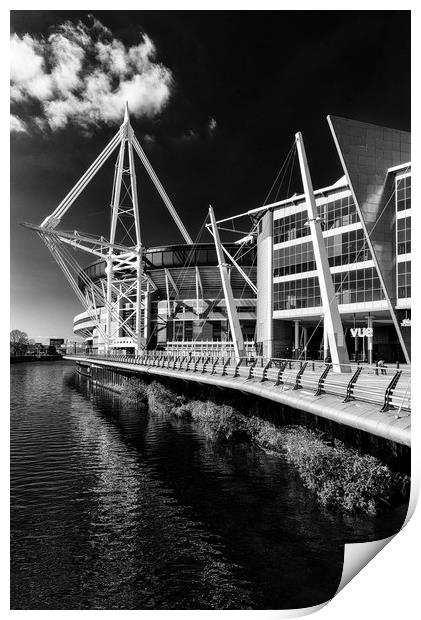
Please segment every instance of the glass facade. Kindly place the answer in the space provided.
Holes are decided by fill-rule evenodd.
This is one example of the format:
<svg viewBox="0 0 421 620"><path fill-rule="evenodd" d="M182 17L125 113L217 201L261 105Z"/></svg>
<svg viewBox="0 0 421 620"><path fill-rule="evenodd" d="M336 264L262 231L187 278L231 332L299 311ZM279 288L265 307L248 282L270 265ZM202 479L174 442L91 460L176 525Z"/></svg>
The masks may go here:
<svg viewBox="0 0 421 620"><path fill-rule="evenodd" d="M275 277L315 270L316 266L312 246L312 241L301 243L291 246L281 248L274 250L273 267Z"/></svg>
<svg viewBox="0 0 421 620"><path fill-rule="evenodd" d="M358 218L355 205L350 195L346 195L331 200L327 197L327 202L317 205L318 215L322 218L323 224L323 230L330 230L358 222ZM304 225L308 218L304 203L300 203L303 209L296 213L287 215L278 219L274 219L274 244L301 238L310 235L310 228Z"/></svg>
<svg viewBox="0 0 421 620"><path fill-rule="evenodd" d="M374 267L364 269L349 271L333 274L333 280L338 304L360 303L376 301L384 298L382 288ZM317 277L312 277L274 283L274 310L285 310L317 307L321 306L320 290Z"/></svg>
<svg viewBox="0 0 421 620"><path fill-rule="evenodd" d="M274 283L274 310L286 310L313 307L317 307L321 305L320 290L317 277L305 278Z"/></svg>
<svg viewBox="0 0 421 620"><path fill-rule="evenodd" d="M171 246L164 248L151 249L145 252L144 257L146 269L178 267L185 267L186 265L205 266L215 266L218 262L214 244L196 244L198 245ZM242 266L250 266L254 264L255 260L255 248L246 245L240 248L238 245L226 244L224 245L233 256L236 255L236 261Z"/></svg>
<svg viewBox="0 0 421 620"><path fill-rule="evenodd" d="M344 226L357 223L358 221L358 217L355 205L351 195L346 195L332 200L331 200L317 207L318 214L322 218L324 230L330 230Z"/></svg>
<svg viewBox="0 0 421 620"><path fill-rule="evenodd" d="M370 253L364 235L362 228L351 230L325 237L329 263L331 267L369 260L370 260ZM290 246L279 248L274 251L274 277L316 270L316 265L311 241Z"/></svg>
<svg viewBox="0 0 421 620"><path fill-rule="evenodd" d="M321 304L320 290L317 276L314 273L316 266L312 240L298 239L311 233L309 227L303 227L307 217L307 210L274 220L274 244L297 239L296 243L284 243L282 247L275 248L273 258L273 273L275 278L284 278L274 284L274 310L293 310L301 308L319 308ZM350 192L346 190L336 190L334 197L325 196L323 204L316 205L321 219L330 268L335 268L371 261L372 257ZM380 281L372 264L363 268L332 274L337 298L339 304L348 304L370 302L384 299ZM289 278L293 274L303 274L295 279ZM283 214L278 212L275 217Z"/></svg>
<svg viewBox="0 0 421 620"><path fill-rule="evenodd" d="M411 253L411 216L407 217L402 217L397 220L397 251L398 255Z"/></svg>
<svg viewBox="0 0 421 620"><path fill-rule="evenodd" d="M274 244L281 243L287 241L289 241L310 235L310 229L304 225L308 218L307 215L307 211L300 211L300 212L283 217L274 221Z"/></svg>
<svg viewBox="0 0 421 620"><path fill-rule="evenodd" d="M397 266L397 278L398 298L404 299L411 297L411 261L407 261L403 262L399 262Z"/></svg>
<svg viewBox="0 0 421 620"><path fill-rule="evenodd" d="M349 264L357 262L366 261L371 259L370 252L362 228L352 230L327 237L325 239L330 267Z"/></svg>
<svg viewBox="0 0 421 620"><path fill-rule="evenodd" d="M403 175L397 176L395 180L396 212L396 278L397 300L408 300L411 296L411 262L410 258L411 250L411 214L411 179L410 172Z"/></svg>
<svg viewBox="0 0 421 620"><path fill-rule="evenodd" d="M404 210L411 208L411 176L405 176L396 179L396 206L398 212Z"/></svg>

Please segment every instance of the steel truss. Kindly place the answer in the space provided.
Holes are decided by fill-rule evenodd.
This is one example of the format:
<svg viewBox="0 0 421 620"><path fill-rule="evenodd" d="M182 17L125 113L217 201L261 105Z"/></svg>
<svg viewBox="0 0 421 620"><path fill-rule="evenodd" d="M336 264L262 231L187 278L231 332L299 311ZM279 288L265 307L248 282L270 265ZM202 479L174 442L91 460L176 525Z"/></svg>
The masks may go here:
<svg viewBox="0 0 421 620"><path fill-rule="evenodd" d="M192 244L193 242L146 156L134 133L130 123L127 103L123 122L117 133L53 212L38 226L31 224L23 224L36 231L65 275L76 295L95 325L99 335L105 344L105 352L110 352L116 345L119 338L123 337L127 346L133 346L136 353L145 348L148 336L147 329L147 317L150 289L155 288L149 277L143 271L143 256L134 155L136 153L160 195L186 242ZM62 219L78 197L118 147L118 152L112 189L110 239L76 231L70 232L57 229ZM97 283L87 274L70 249L86 252L106 262L106 282L103 278ZM105 326L103 320L105 311Z"/></svg>

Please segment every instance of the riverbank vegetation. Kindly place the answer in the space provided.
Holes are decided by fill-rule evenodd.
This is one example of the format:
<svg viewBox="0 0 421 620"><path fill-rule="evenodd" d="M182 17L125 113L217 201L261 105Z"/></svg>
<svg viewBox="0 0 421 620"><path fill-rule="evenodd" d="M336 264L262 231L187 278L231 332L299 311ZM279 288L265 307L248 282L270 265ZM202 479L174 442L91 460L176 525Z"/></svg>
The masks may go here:
<svg viewBox="0 0 421 620"><path fill-rule="evenodd" d="M245 415L228 404L217 404L209 400L187 400L159 382L146 383L132 378L126 382L121 391L124 400L148 405L150 410L155 413L190 420L199 426L210 440L245 441L277 454L282 454L296 467L305 486L315 493L320 505L353 513L374 515L395 503L407 495L410 482L409 477L392 471L388 466L375 457L365 454L319 431L300 426L289 426L278 427L253 415Z"/></svg>

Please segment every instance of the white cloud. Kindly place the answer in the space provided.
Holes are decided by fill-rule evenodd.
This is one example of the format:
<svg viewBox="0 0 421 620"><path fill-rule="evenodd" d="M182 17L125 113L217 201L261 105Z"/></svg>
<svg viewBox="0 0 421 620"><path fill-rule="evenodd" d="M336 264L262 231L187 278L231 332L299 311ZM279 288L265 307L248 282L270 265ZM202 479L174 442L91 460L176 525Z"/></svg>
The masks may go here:
<svg viewBox="0 0 421 620"><path fill-rule="evenodd" d="M102 66L106 67L114 75L121 76L125 76L129 69L127 61L127 55L125 47L121 42L114 39L110 44L99 41L96 44L97 57Z"/></svg>
<svg viewBox="0 0 421 620"><path fill-rule="evenodd" d="M72 122L85 130L102 123L115 124L121 123L125 101L129 103L130 112L136 117L153 117L160 113L170 98L173 79L170 70L155 60L156 50L153 42L146 34L141 34L139 43L128 48L97 20L91 16L90 28L82 22L74 23L67 21L46 39L25 34L21 37L15 33L11 37L11 99L15 107L26 104L25 110L37 107L32 116L26 119L35 127L57 131Z"/></svg>
<svg viewBox="0 0 421 620"><path fill-rule="evenodd" d="M50 96L52 92L51 76L46 73L45 62L42 53L42 45L27 34L20 39L18 35L13 34L10 41L11 53L11 93L12 101L21 101L31 97L37 99L43 99Z"/></svg>
<svg viewBox="0 0 421 620"><path fill-rule="evenodd" d="M11 114L10 117L10 129L12 132L21 133L26 133L27 131L27 127L25 123L19 116Z"/></svg>
<svg viewBox="0 0 421 620"><path fill-rule="evenodd" d="M51 76L57 95L66 97L68 93L76 91L83 87L83 82L80 74L82 70L82 64L85 54L85 50L81 47L79 43L71 41L65 36L61 34L54 34L49 37L50 54L50 58L53 68Z"/></svg>
<svg viewBox="0 0 421 620"><path fill-rule="evenodd" d="M217 122L212 116L209 120L208 124L208 128L210 132L212 132L216 129L217 125Z"/></svg>

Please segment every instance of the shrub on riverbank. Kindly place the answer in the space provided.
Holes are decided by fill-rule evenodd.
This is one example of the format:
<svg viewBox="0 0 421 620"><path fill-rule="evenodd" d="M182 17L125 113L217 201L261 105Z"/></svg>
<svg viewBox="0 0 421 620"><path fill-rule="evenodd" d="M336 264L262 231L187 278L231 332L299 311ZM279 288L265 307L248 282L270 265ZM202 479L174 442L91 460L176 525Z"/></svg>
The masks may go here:
<svg viewBox="0 0 421 620"><path fill-rule="evenodd" d="M124 384L120 389L120 393L122 397L125 401L147 404L148 400L147 392L148 386L147 384L137 379L133 378L126 380Z"/></svg>
<svg viewBox="0 0 421 620"><path fill-rule="evenodd" d="M288 426L279 428L259 418L250 418L252 441L263 448L285 454L287 458L297 469L306 487L315 492L320 503L326 507L337 508L347 511L374 515L392 503L397 496L404 497L409 487L409 477L392 471L389 467L373 456L364 454L338 440L327 437L324 433L301 426Z"/></svg>
<svg viewBox="0 0 421 620"><path fill-rule="evenodd" d="M149 407L153 412L163 414L173 414L176 408L184 401L183 397L178 396L175 392L158 382L154 381L148 385L146 389Z"/></svg>
<svg viewBox="0 0 421 620"><path fill-rule="evenodd" d="M224 404L220 405L211 401L187 400L157 381L147 384L133 379L124 388L125 396L141 402L147 401L151 411L184 419L190 419L200 427L208 438L213 440L236 441L247 441L267 450L284 455L297 469L306 487L315 493L319 502L324 506L350 512L374 515L394 501L397 495L401 497L409 489L409 477L393 472L389 467L373 456L361 454L355 449L338 440L329 438L321 432L300 426L288 426L279 428L268 422L254 416L243 415L232 406Z"/></svg>
<svg viewBox="0 0 421 620"><path fill-rule="evenodd" d="M394 475L390 468L373 456L360 454L357 450L347 446L338 440L328 441L322 433L301 427L289 427L279 430L280 441L287 454L287 458L296 466L305 486L315 492L321 504L328 507L338 507L350 512L361 512L369 514L375 514L390 503L395 490Z"/></svg>
<svg viewBox="0 0 421 620"><path fill-rule="evenodd" d="M251 437L248 429L247 418L239 413L231 405L218 405L211 401L192 401L183 407L189 410L191 418L204 432L208 438L218 440L222 439L228 441L238 441L242 440L249 441Z"/></svg>

